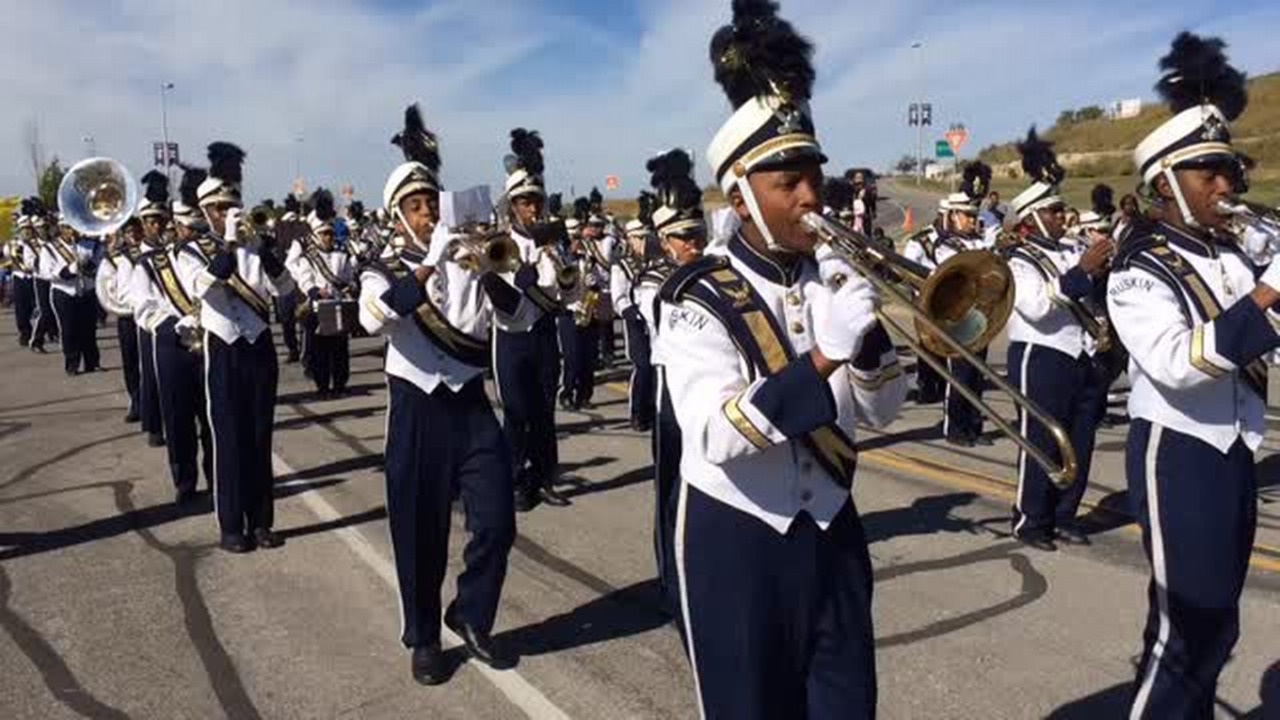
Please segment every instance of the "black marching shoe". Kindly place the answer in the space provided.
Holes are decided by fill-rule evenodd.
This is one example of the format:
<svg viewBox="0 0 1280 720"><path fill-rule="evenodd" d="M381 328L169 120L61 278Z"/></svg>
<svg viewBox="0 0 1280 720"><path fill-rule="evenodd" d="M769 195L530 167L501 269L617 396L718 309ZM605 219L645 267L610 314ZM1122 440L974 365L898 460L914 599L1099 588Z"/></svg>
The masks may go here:
<svg viewBox="0 0 1280 720"><path fill-rule="evenodd" d="M162 433L149 433L148 438L148 445L153 448L164 447L166 443Z"/></svg>
<svg viewBox="0 0 1280 720"><path fill-rule="evenodd" d="M566 507L572 504L569 498L561 493L551 485L547 485L539 489L539 494L543 502L550 506L557 507Z"/></svg>
<svg viewBox="0 0 1280 720"><path fill-rule="evenodd" d="M1015 535L1015 540L1028 547L1045 552L1056 552L1057 546L1051 538L1041 535L1023 537Z"/></svg>
<svg viewBox="0 0 1280 720"><path fill-rule="evenodd" d="M176 489L175 498L175 504L179 506L186 506L195 502L198 498L198 493L194 487L180 487Z"/></svg>
<svg viewBox="0 0 1280 720"><path fill-rule="evenodd" d="M234 554L242 554L250 552L255 549L253 541L247 536L240 534L223 534L220 541L220 547L225 551Z"/></svg>
<svg viewBox="0 0 1280 720"><path fill-rule="evenodd" d="M538 505L538 494L526 485L516 487L514 494L514 508L516 512L525 513L532 511Z"/></svg>
<svg viewBox="0 0 1280 720"><path fill-rule="evenodd" d="M445 683L450 677L448 661L439 643L432 645L412 648L411 665L411 670L414 680L423 686L435 686Z"/></svg>
<svg viewBox="0 0 1280 720"><path fill-rule="evenodd" d="M1061 542L1067 545L1078 546L1091 546L1091 541L1086 532L1076 524L1072 523L1059 526L1056 531L1056 539Z"/></svg>
<svg viewBox="0 0 1280 720"><path fill-rule="evenodd" d="M284 543L283 539L279 534L268 528L258 528L253 531L254 539L258 547L268 549L273 549L281 547Z"/></svg>
<svg viewBox="0 0 1280 720"><path fill-rule="evenodd" d="M299 354L296 352L290 352L286 359L286 364L294 364L299 362Z"/></svg>
<svg viewBox="0 0 1280 720"><path fill-rule="evenodd" d="M969 437L959 436L949 436L945 439L947 443L958 447L971 448L975 446L975 441Z"/></svg>
<svg viewBox="0 0 1280 720"><path fill-rule="evenodd" d="M989 447L994 446L995 442L990 436L982 433L980 433L972 438L975 445L980 446Z"/></svg>
<svg viewBox="0 0 1280 720"><path fill-rule="evenodd" d="M140 421L140 416L136 409L130 408L125 417L124 418L124 422L130 424L135 423Z"/></svg>
<svg viewBox="0 0 1280 720"><path fill-rule="evenodd" d="M444 615L444 624L462 638L468 653L472 658L494 669L506 669L512 666L508 659L504 657L499 653L494 645L491 637L486 633L481 632L469 625L459 617L455 605L451 603Z"/></svg>

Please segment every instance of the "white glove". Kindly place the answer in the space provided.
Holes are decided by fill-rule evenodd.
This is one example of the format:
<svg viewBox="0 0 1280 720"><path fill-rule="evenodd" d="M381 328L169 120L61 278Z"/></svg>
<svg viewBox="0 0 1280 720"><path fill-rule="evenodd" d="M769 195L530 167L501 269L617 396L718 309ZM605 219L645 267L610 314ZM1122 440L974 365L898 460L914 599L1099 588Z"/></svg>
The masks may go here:
<svg viewBox="0 0 1280 720"><path fill-rule="evenodd" d="M450 228L443 223L437 223L430 238L424 264L429 267L436 268L445 260L457 261L467 256L468 252L464 246L456 243L457 240L466 239L465 235L453 233Z"/></svg>
<svg viewBox="0 0 1280 720"><path fill-rule="evenodd" d="M853 278L862 278L845 257L834 251L827 243L818 246L815 252L815 258L818 262L819 272L823 284L829 288L838 288Z"/></svg>
<svg viewBox="0 0 1280 720"><path fill-rule="evenodd" d="M233 243L238 242L238 235L239 227L244 215L243 209L239 207L233 207L227 210L225 217L224 240L229 243Z"/></svg>
<svg viewBox="0 0 1280 720"><path fill-rule="evenodd" d="M815 343L819 351L828 359L839 362L849 361L860 351L865 334L877 323L876 310L878 306L878 298L874 289L868 281L859 274L853 273L847 275L844 285L838 291L824 285L814 291L811 306ZM833 272L841 269L833 266Z"/></svg>

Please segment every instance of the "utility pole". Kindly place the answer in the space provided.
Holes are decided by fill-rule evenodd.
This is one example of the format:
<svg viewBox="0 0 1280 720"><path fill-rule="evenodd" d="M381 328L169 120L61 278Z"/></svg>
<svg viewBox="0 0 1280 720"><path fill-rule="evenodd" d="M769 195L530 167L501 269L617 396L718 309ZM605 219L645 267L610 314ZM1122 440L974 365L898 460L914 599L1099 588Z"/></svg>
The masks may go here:
<svg viewBox="0 0 1280 720"><path fill-rule="evenodd" d="M160 87L160 95L162 119L162 134L163 148L161 156L165 167L165 174L171 187L173 182L171 171L173 163L173 159L170 154L170 146L167 119L167 91L174 89L174 83L166 81L162 81Z"/></svg>

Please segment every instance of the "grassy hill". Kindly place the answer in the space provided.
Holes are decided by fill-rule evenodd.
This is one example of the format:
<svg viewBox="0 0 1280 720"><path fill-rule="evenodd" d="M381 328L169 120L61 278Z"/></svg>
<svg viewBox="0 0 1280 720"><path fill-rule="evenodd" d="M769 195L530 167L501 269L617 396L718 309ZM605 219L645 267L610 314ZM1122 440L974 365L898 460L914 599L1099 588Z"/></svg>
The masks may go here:
<svg viewBox="0 0 1280 720"><path fill-rule="evenodd" d="M1083 179L1089 183L1108 182L1121 192L1128 192L1138 183L1131 158L1131 151L1145 136L1170 117L1170 112L1162 105L1151 104L1136 117L1122 120L1099 119L1054 126L1043 134L1055 144L1060 160L1069 173L1068 192ZM1256 159L1259 165L1252 175L1254 190L1250 195L1251 199L1272 204L1280 203L1280 72L1252 78L1249 82L1249 106L1241 118L1233 124L1233 142L1241 150ZM994 185L1002 192L1025 184L1001 182L1021 175L1015 144L1011 142L986 148L979 153L979 158L993 166L999 179Z"/></svg>

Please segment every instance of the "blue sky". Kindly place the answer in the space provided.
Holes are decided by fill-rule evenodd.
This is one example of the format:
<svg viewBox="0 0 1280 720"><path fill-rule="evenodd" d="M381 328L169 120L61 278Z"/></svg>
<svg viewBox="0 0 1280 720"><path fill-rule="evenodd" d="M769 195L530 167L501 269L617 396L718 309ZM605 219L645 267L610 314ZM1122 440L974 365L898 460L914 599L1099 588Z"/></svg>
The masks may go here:
<svg viewBox="0 0 1280 720"><path fill-rule="evenodd" d="M428 122L442 137L447 184L500 183L508 131L517 126L536 128L546 137L549 180L556 188L583 193L612 173L623 178L622 196L640 191L647 157L678 144L701 155L729 107L712 80L706 49L710 34L730 17L730 0L445 0L431 3L402 0L220 0L214 3L143 0L17 0L0 57L10 72L4 113L0 113L0 194L29 193L33 184L25 137L38 127L46 157L82 158L90 135L99 153L121 158L141 175L161 130L159 84L170 80L169 131L189 160L201 160L209 141L227 139L248 150L247 191L252 199L285 194L299 165L308 187L352 185L366 202L377 203L385 176L399 159L389 141L408 102L421 101ZM939 133L951 122L965 122L973 135L965 153L1023 132L1033 121L1047 126L1063 108L1149 95L1157 75L1155 63L1175 33L1184 28L1223 36L1237 65L1254 75L1280 69L1273 33L1280 27L1280 3L1132 2L899 1L888 3L782 0L782 14L816 42L819 79L813 103L821 138L837 169L853 165L885 166L914 148L915 132L905 126L905 105L921 93L934 104Z"/></svg>

